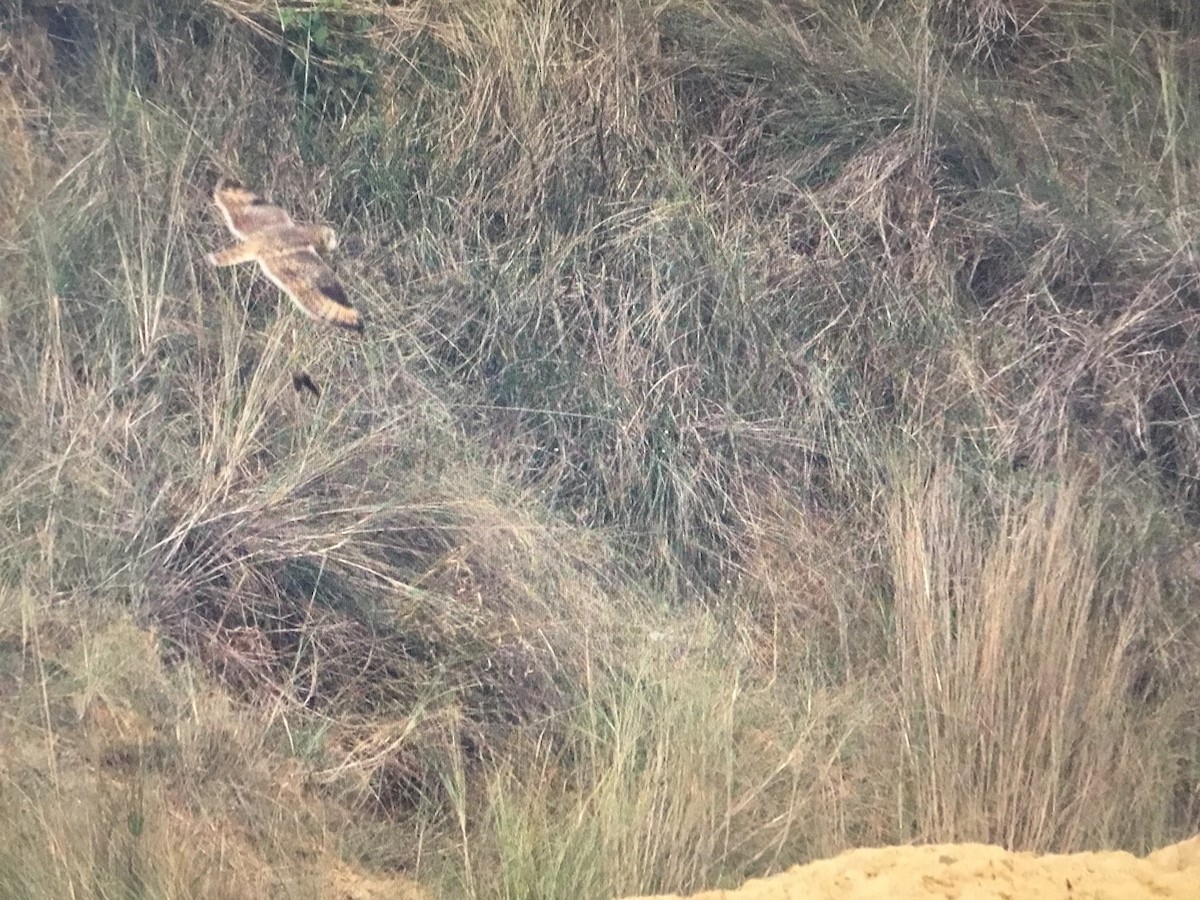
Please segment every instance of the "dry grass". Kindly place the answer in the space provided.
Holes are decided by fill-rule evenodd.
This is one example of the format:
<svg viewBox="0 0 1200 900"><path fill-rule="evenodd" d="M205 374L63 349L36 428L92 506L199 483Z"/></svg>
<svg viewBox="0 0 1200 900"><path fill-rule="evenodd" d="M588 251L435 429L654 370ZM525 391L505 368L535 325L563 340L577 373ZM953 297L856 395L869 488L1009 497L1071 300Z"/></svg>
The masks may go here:
<svg viewBox="0 0 1200 900"><path fill-rule="evenodd" d="M912 473L900 482L889 515L904 745L910 758L906 797L920 834L996 843L1009 847L1090 846L1108 834L1127 842L1131 829L1164 839L1172 832L1162 803L1161 784L1180 763L1170 736L1194 728L1191 711L1175 702L1162 703L1161 685L1178 677L1156 644L1154 614L1172 604L1172 592L1153 561L1128 552L1142 536L1113 506L1124 490L1085 471L1067 472L1058 484L1036 484L1008 499L993 522L984 525L952 467Z"/></svg>
<svg viewBox="0 0 1200 900"><path fill-rule="evenodd" d="M1195 179L1197 39L1195 18L1166 4L1119 3L1109 10L994 0L846 5L479 3L401 8L360 1L279 8L252 0L217 0L202 6L128 4L106 19L91 4L17 5L0 20L0 336L0 686L11 700L0 723L0 795L21 808L1 829L0 888L16 896L320 896L328 879L305 861L337 855L469 896L598 896L724 883L861 843L971 839L1052 850L1114 845L1138 851L1200 828L1195 522L1200 459ZM363 342L310 328L253 272L216 273L200 262L221 233L206 196L218 172L246 178L309 219L337 224L350 253L335 260L368 323ZM289 376L302 367L325 389L319 401L293 394Z"/></svg>

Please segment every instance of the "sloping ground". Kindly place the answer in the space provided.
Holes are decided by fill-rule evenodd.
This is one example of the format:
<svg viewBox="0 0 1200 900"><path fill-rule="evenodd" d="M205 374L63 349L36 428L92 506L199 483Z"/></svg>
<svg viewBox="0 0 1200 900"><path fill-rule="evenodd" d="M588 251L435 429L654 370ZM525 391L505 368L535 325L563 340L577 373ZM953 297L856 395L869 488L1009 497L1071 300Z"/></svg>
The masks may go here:
<svg viewBox="0 0 1200 900"><path fill-rule="evenodd" d="M848 900L969 897L973 900L1084 898L1095 900L1195 900L1200 897L1200 835L1138 859L1127 852L1099 852L1044 856L1010 852L993 845L957 844L860 849L791 869L773 878L751 880L738 889L709 891L694 895L692 900Z"/></svg>

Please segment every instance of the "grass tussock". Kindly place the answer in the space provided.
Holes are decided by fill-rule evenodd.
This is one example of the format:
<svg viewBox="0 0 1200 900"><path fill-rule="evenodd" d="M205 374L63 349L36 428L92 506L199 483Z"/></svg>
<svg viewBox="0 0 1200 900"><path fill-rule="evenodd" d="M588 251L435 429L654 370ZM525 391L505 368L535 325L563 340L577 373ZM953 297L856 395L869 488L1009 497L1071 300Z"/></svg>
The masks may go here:
<svg viewBox="0 0 1200 900"><path fill-rule="evenodd" d="M1158 796L1163 776L1181 765L1168 736L1193 727L1191 711L1162 701L1161 684L1175 677L1173 661L1153 641L1155 614L1171 604L1156 561L1126 552L1140 537L1110 506L1124 492L1121 485L1097 485L1089 472L1074 472L1057 485L1040 484L1009 498L989 528L970 522L973 511L953 473L938 471L903 482L889 514L896 588L897 647L905 736L913 754L909 801L924 819L917 827L1013 846L1086 843L1084 832L1099 825L1118 832L1128 824L1166 831Z"/></svg>
<svg viewBox="0 0 1200 900"><path fill-rule="evenodd" d="M371 2L147 4L129 0L110 16L92 4L19 3L0 12L0 686L8 700L0 744L0 894L24 897L326 896L333 876L411 878L452 896L607 896L727 884L859 844L983 839L1025 849L1149 848L1200 829L1197 620L1198 344L1194 179L1198 23L1184 4L1048 5L1007 0L858 4L480 2L400 8ZM207 199L218 174L244 179L302 219L335 224L346 251L332 260L368 324L362 340L312 327L253 268L210 269L203 255L228 240ZM319 398L292 390L297 370L321 387Z"/></svg>

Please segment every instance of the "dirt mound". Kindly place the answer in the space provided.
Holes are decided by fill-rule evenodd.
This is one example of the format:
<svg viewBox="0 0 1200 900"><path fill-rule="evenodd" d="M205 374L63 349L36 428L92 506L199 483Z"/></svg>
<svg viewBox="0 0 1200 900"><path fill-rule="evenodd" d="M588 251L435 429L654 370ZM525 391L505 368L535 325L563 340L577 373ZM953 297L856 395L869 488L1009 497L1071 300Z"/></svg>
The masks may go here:
<svg viewBox="0 0 1200 900"><path fill-rule="evenodd" d="M971 897L975 900L1028 897L1050 900L1086 897L1096 900L1197 900L1200 896L1200 835L1140 858L1125 852L1101 852L1040 856L1030 853L1013 853L994 846L974 844L859 849L793 869L772 878L751 880L738 889L709 891L693 895L693 900L844 900Z"/></svg>
<svg viewBox="0 0 1200 900"><path fill-rule="evenodd" d="M325 869L326 876L321 897L325 900L430 900L429 896L420 886L401 875L372 875L358 869L342 860L330 858L326 860Z"/></svg>

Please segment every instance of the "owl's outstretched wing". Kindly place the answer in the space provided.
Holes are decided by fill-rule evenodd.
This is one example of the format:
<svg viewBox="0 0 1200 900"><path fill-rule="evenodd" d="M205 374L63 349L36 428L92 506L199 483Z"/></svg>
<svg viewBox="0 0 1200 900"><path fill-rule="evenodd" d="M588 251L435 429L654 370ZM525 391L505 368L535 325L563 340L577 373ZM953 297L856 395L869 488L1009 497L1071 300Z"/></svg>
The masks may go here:
<svg viewBox="0 0 1200 900"><path fill-rule="evenodd" d="M223 179L218 182L214 191L213 198L231 232L241 240L265 230L291 226L294 222L284 210L267 202L263 197L235 182Z"/></svg>
<svg viewBox="0 0 1200 900"><path fill-rule="evenodd" d="M312 247L303 247L288 252L261 257L259 263L267 277L289 296L295 303L311 317L350 330L363 332L363 323L361 317L351 304L342 285L332 270Z"/></svg>

